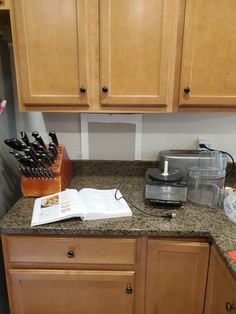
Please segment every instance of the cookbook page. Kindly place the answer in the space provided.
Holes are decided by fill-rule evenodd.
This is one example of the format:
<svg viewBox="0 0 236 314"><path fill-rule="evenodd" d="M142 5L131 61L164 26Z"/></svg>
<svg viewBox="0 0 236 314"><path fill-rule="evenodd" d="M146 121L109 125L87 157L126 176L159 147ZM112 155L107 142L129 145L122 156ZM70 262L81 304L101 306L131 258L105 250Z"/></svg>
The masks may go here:
<svg viewBox="0 0 236 314"><path fill-rule="evenodd" d="M74 217L78 217L83 214L83 209L78 207L78 191L74 189L68 189L68 190L51 195L39 198L35 200L32 219L31 226L34 226L52 222Z"/></svg>
<svg viewBox="0 0 236 314"><path fill-rule="evenodd" d="M118 198L122 197L120 191L115 189L101 190L89 188L85 188L79 191L79 203L84 209L84 220L101 219L119 217L128 216L132 216L132 213L128 205L124 199L116 200L115 194Z"/></svg>

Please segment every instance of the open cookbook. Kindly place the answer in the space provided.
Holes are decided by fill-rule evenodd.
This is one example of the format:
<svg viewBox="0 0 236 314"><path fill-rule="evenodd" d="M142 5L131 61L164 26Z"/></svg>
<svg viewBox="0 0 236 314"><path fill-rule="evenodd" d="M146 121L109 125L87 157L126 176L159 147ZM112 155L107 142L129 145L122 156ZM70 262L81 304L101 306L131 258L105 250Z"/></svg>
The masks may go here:
<svg viewBox="0 0 236 314"><path fill-rule="evenodd" d="M79 191L73 189L69 189L52 195L41 197L36 199L34 205L31 226L35 226L58 221L71 218L78 217L83 220L104 219L128 216L132 216L132 212L125 200L122 197L120 191L115 189L101 190L89 188L84 188Z"/></svg>

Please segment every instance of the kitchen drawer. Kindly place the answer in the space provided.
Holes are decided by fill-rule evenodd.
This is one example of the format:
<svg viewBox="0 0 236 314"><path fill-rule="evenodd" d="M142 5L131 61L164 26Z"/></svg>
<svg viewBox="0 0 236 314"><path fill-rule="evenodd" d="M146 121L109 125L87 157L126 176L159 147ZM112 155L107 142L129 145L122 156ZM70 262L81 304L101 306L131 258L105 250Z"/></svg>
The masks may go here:
<svg viewBox="0 0 236 314"><path fill-rule="evenodd" d="M7 252L8 263L19 263L23 264L38 263L55 264L59 263L82 264L123 264L130 265L135 264L136 254L136 239L110 238L84 238L64 237L28 236L22 236L2 235L4 251Z"/></svg>

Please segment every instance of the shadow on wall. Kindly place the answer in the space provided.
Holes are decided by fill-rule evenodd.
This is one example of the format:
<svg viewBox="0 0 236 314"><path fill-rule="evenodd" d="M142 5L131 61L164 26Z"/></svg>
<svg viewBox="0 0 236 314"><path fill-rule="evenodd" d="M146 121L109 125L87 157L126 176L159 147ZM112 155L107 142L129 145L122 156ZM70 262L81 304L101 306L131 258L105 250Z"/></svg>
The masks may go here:
<svg viewBox="0 0 236 314"><path fill-rule="evenodd" d="M3 141L7 138L16 137L16 127L13 100L13 96L11 72L8 43L0 39L0 98L7 100L7 105L0 117L0 189L0 217L8 211L21 195L20 180L20 176L17 164L12 155L9 154L9 150ZM9 309L5 277L4 266L1 244L0 242L0 313L9 314Z"/></svg>
<svg viewBox="0 0 236 314"><path fill-rule="evenodd" d="M4 111L0 116L0 125L1 129L0 136L0 197L1 201L0 212L0 217L11 208L11 207L21 195L20 178L20 174L18 168L17 162L15 161L13 156L9 154L9 149L4 143L4 139L14 137L16 137L16 126L14 110L13 99L13 94L11 74L10 58L9 54L8 43L0 39L0 98L7 100L7 105Z"/></svg>
<svg viewBox="0 0 236 314"><path fill-rule="evenodd" d="M20 176L18 172L18 168L17 164L13 161L9 160L13 157L9 156L8 161L2 152L4 151L1 148L0 159L0 185L1 189L0 194L1 203L0 212L0 216L1 216L9 210L15 202L21 195L20 182Z"/></svg>

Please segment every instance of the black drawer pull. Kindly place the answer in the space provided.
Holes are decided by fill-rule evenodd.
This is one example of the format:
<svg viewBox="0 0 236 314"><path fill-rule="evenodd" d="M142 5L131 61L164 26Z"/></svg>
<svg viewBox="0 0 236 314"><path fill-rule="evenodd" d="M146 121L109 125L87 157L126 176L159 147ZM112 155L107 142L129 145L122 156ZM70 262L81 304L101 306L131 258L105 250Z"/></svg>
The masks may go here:
<svg viewBox="0 0 236 314"><path fill-rule="evenodd" d="M191 90L192 89L188 86L184 88L184 93L188 95L189 93L190 95Z"/></svg>
<svg viewBox="0 0 236 314"><path fill-rule="evenodd" d="M108 93L108 87L104 86L102 88L102 92L104 93Z"/></svg>
<svg viewBox="0 0 236 314"><path fill-rule="evenodd" d="M75 254L74 253L72 250L69 250L67 253L67 257L69 258L73 258Z"/></svg>
<svg viewBox="0 0 236 314"><path fill-rule="evenodd" d="M80 93L86 93L86 88L82 86L81 88L80 86Z"/></svg>
<svg viewBox="0 0 236 314"><path fill-rule="evenodd" d="M228 302L225 304L226 311L229 312L233 312L235 309L235 305Z"/></svg>
<svg viewBox="0 0 236 314"><path fill-rule="evenodd" d="M125 290L125 293L128 294L132 294L133 290L131 287L132 286L127 286Z"/></svg>

